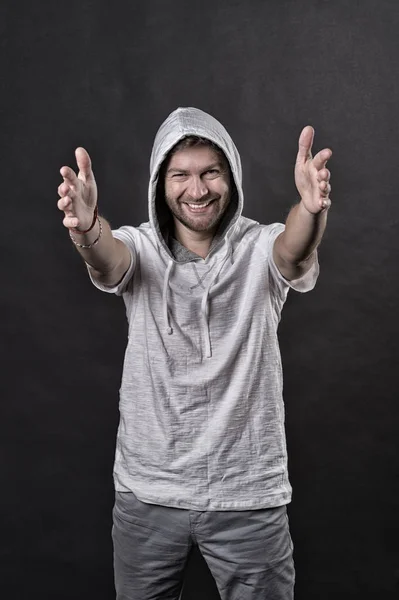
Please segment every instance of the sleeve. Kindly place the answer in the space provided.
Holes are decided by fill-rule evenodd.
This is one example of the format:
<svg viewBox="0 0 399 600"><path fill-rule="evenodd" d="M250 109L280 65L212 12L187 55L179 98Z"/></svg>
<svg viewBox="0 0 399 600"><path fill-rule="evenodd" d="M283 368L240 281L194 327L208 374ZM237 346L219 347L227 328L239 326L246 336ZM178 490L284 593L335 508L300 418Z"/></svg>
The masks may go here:
<svg viewBox="0 0 399 600"><path fill-rule="evenodd" d="M320 270L318 261L317 250L314 254L314 259L310 268L302 277L290 281L283 277L274 261L273 254L273 249L276 238L285 230L285 226L280 223L276 223L268 227L269 231L267 246L268 263L270 272L273 279L282 293L286 292L288 287L298 292L304 293L312 290L315 286Z"/></svg>
<svg viewBox="0 0 399 600"><path fill-rule="evenodd" d="M90 266L86 263L87 265L89 276L95 287L104 292L109 293L113 293L119 296L125 292L133 275L137 261L137 254L134 239L134 228L130 226L124 226L120 228L112 231L113 237L122 241L127 247L130 253L130 264L128 269L120 282L114 286L107 286L99 282L93 277Z"/></svg>

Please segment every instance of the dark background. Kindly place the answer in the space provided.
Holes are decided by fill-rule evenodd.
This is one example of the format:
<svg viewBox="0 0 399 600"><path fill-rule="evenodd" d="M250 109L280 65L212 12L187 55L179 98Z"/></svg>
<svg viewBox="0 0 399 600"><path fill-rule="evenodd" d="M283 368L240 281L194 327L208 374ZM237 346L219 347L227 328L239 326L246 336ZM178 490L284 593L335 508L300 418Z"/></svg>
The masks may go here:
<svg viewBox="0 0 399 600"><path fill-rule="evenodd" d="M146 221L149 155L156 129L176 106L196 106L211 113L227 127L241 152L244 172L245 215L265 223L284 220L297 196L292 175L298 135L306 123L316 127L315 149L332 147L332 208L320 255L322 271L316 290L305 295L290 293L279 332L284 365L289 467L295 495L289 509L297 572L296 600L398 599L399 595L399 483L398 479L399 385L397 295L398 207L399 5L395 0L245 1L129 1L2 2L0 6L1 54L1 300L0 595L10 599L114 599L110 530L113 498L112 469L118 413L118 394L126 336L123 301L94 290L61 222L63 217L56 207L60 166L74 163L74 147L84 145L91 154L100 193L100 209L114 227ZM218 599L213 580L197 552L190 562L184 599Z"/></svg>

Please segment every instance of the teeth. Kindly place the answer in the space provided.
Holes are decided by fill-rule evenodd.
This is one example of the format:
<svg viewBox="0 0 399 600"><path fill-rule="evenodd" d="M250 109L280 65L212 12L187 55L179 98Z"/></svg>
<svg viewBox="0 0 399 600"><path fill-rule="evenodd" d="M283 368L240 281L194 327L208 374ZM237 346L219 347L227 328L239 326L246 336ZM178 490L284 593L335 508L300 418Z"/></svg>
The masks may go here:
<svg viewBox="0 0 399 600"><path fill-rule="evenodd" d="M195 209L199 208L203 208L210 204L210 201L200 204L192 204L188 203L189 207Z"/></svg>

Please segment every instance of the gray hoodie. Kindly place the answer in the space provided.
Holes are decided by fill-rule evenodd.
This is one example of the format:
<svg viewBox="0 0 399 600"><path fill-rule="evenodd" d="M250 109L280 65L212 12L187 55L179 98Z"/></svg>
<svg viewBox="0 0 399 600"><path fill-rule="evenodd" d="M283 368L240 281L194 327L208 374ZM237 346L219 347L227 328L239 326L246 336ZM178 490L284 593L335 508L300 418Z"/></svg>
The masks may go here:
<svg viewBox="0 0 399 600"><path fill-rule="evenodd" d="M126 226L112 232L127 245L131 254L130 268L119 285L111 288L93 282L99 289L123 296L129 325L120 396L120 414L114 470L116 491L132 491L143 502L196 510L239 510L271 507L289 503L292 490L288 480L282 392L282 371L277 332L281 311L290 287L302 292L312 289L318 276L318 261L300 280L287 282L279 272L272 257L274 240L284 229L283 224L263 225L242 216L243 201L240 156L225 128L211 116L195 108L179 108L168 117L157 132L151 158L149 192L149 222L136 227ZM221 148L229 161L236 188L235 200L206 259L193 256L180 260L170 251L163 221L165 202L157 194L158 173L167 152L186 135L197 135L211 140Z"/></svg>

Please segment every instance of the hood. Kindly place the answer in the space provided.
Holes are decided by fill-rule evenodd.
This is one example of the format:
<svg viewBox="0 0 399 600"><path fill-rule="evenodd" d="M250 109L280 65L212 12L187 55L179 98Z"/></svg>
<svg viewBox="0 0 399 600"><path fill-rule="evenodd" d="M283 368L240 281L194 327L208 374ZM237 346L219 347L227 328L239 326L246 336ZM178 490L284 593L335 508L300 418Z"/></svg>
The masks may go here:
<svg viewBox="0 0 399 600"><path fill-rule="evenodd" d="M224 153L230 166L236 190L234 205L230 206L222 223L222 240L232 235L236 223L242 212L243 204L242 179L242 173L240 157L237 149L232 139L222 124L213 117L200 109L189 107L175 109L160 126L155 138L150 161L149 206L149 217L150 223L160 245L170 257L170 252L161 232L166 220L170 218L164 198L157 198L158 176L161 166L170 150L182 139L190 135L194 135L208 139L216 144Z"/></svg>

